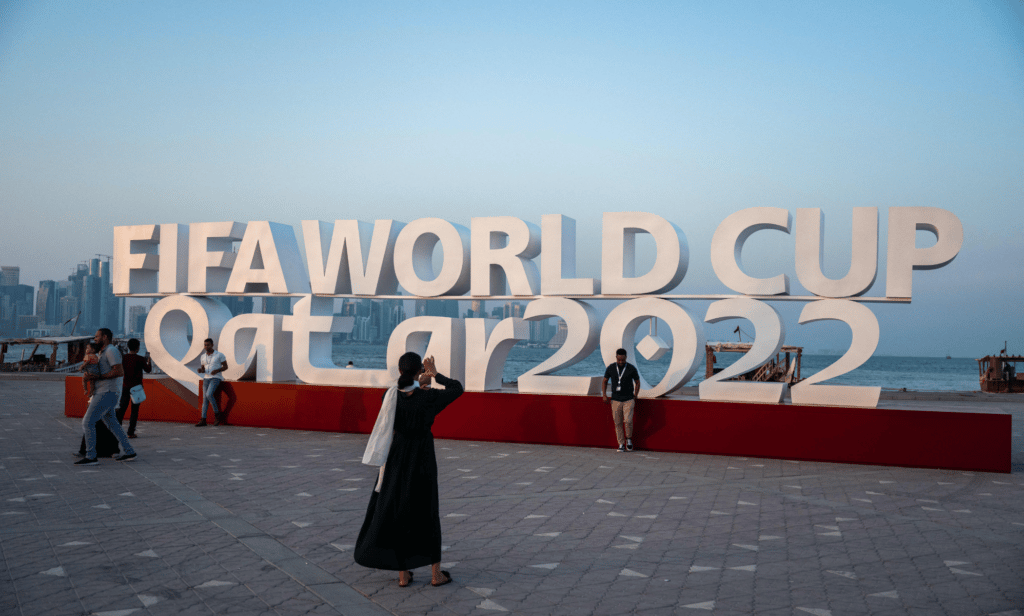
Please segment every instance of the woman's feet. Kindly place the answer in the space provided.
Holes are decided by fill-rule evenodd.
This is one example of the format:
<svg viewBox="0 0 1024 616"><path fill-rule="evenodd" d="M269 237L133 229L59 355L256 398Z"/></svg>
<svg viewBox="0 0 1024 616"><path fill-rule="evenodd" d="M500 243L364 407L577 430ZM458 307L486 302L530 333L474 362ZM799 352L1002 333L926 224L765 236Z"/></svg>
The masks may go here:
<svg viewBox="0 0 1024 616"><path fill-rule="evenodd" d="M440 563L432 565L431 575L432 573L431 585L435 587L448 584L453 581L449 572L440 569ZM413 571L399 571L399 587L407 587L413 582Z"/></svg>
<svg viewBox="0 0 1024 616"><path fill-rule="evenodd" d="M449 572L440 569L440 563L432 564L432 578L431 585L435 587L445 585L451 583L452 579Z"/></svg>

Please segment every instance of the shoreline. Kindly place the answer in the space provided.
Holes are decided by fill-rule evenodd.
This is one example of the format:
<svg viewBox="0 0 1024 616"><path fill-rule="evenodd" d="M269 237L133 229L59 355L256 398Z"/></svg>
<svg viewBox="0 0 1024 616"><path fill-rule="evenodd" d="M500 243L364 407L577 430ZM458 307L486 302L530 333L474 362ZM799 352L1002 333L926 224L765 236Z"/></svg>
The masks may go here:
<svg viewBox="0 0 1024 616"><path fill-rule="evenodd" d="M880 400L894 401L909 400L913 401L972 402L984 402L1018 404L1024 404L1024 394L989 393L978 390L970 391L959 391L895 390L882 388ZM15 381L24 380L53 381L62 381L69 375L62 373L28 372L24 373L10 372L0 372L0 381L7 380ZM698 393L698 387L682 387L665 398L688 397L696 397ZM171 378L164 375L150 376L145 380Z"/></svg>

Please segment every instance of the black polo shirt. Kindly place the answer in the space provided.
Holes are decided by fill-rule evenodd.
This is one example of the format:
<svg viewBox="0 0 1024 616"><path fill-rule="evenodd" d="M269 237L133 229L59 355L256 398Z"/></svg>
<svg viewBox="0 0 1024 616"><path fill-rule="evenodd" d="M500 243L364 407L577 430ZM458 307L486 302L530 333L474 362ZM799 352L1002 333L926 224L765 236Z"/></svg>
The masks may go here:
<svg viewBox="0 0 1024 616"><path fill-rule="evenodd" d="M610 364L605 371L604 378L608 380L611 388L611 399L617 401L626 401L634 399L635 382L639 382L639 375L637 369L633 364L626 362L624 367L620 368L617 363ZM622 372L621 387L620 389L619 374L620 369Z"/></svg>

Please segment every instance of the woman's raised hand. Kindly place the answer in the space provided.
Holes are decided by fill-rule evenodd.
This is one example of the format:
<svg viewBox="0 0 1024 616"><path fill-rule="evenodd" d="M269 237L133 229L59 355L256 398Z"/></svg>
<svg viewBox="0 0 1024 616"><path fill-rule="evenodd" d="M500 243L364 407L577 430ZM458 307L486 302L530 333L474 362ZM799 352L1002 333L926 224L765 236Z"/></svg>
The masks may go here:
<svg viewBox="0 0 1024 616"><path fill-rule="evenodd" d="M431 356L424 359L423 362L424 375L432 377L438 374L436 369L434 357Z"/></svg>

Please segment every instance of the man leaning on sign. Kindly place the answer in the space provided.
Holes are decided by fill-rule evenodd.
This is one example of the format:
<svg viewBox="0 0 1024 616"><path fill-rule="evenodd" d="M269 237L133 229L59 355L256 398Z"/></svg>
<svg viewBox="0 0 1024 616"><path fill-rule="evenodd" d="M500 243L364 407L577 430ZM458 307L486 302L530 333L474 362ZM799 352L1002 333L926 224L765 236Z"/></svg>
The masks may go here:
<svg viewBox="0 0 1024 616"><path fill-rule="evenodd" d="M200 355L200 366L197 371L203 375L203 399L201 409L201 418L195 427L202 427L207 425L207 408L212 407L215 419L215 425L227 424L226 411L222 414L218 406L216 396L223 379L222 373L229 367L224 354L215 350L213 339L207 338L204 342L204 351Z"/></svg>
<svg viewBox="0 0 1024 616"><path fill-rule="evenodd" d="M621 348L616 351L616 362L608 366L602 380L602 398L605 403L609 401L606 390L610 379L612 383L611 407L618 445L618 452L633 451L633 445L631 440L633 428L633 417L636 400L640 390L640 384L639 373L634 365L626 361L627 351Z"/></svg>

